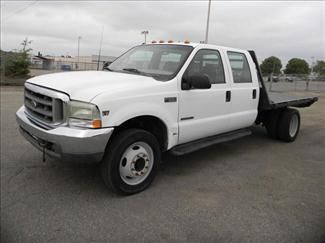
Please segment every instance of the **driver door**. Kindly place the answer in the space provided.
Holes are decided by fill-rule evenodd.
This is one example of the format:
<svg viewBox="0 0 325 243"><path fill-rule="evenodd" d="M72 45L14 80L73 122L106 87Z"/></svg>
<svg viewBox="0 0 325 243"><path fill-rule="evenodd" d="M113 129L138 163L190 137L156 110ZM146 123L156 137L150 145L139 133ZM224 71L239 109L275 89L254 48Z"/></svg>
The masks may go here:
<svg viewBox="0 0 325 243"><path fill-rule="evenodd" d="M231 102L228 102L227 91L230 91L230 86L225 77L225 73L222 58L218 50L210 49L200 49L195 55L187 69L184 73L182 79L182 87L179 97L179 142L180 144L229 131L230 125ZM194 74L205 75L209 77L211 84L211 89L199 89L191 88L187 90L184 87L186 82L186 78Z"/></svg>

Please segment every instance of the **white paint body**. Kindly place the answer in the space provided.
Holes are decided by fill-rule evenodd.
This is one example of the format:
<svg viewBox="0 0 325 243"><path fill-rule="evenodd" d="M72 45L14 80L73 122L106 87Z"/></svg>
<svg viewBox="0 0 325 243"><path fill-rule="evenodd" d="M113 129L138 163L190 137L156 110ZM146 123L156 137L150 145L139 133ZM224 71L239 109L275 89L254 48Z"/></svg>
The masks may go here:
<svg viewBox="0 0 325 243"><path fill-rule="evenodd" d="M131 118L146 115L157 117L164 123L168 131L168 149L180 144L202 138L251 126L254 122L258 113L259 87L255 66L248 52L243 50L204 44L191 44L194 49L176 77L171 80L162 82L152 78L138 75L105 71L88 71L59 73L40 76L28 80L29 83L66 93L73 100L89 102L97 105L100 111L109 111L109 116L102 116L102 127L117 127ZM182 75L199 49L207 49L218 50L221 56L225 73L225 84L212 84L211 89L203 89L181 90ZM226 51L233 51L245 54L248 61L252 78L252 83L234 83L230 64L227 58ZM165 102L164 97L177 97L177 102ZM226 91L231 91L231 102L226 102ZM252 99L252 90L256 89L256 98ZM180 120L185 117L195 117L189 120Z"/></svg>

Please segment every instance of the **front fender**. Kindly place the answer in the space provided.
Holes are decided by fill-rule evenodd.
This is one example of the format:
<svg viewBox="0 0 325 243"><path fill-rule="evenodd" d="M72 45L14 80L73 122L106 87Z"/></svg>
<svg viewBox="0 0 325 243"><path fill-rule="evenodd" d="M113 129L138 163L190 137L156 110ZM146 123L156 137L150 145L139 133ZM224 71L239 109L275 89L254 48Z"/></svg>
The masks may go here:
<svg viewBox="0 0 325 243"><path fill-rule="evenodd" d="M164 98L154 97L156 98L151 97L151 99L146 101L134 101L127 100L124 101L120 100L117 102L112 102L107 106L99 106L101 111L109 110L109 116L102 116L102 121L103 127L117 127L129 120L136 117L143 116L152 116L157 118L161 120L165 125L167 129L168 141L168 149L177 144L178 138L178 124L177 120L178 114L178 106L177 102L173 103L164 103Z"/></svg>

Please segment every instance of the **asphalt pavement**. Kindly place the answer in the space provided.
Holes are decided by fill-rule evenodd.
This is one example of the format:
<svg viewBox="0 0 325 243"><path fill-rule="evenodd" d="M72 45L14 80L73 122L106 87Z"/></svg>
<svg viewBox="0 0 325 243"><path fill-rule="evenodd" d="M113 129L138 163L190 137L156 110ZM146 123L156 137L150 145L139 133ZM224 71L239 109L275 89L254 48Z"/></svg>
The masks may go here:
<svg viewBox="0 0 325 243"><path fill-rule="evenodd" d="M263 128L257 127L253 129L253 135L234 141L213 146L194 153L179 157L174 157L165 153L158 175L152 186L142 193L126 197L118 196L107 189L101 179L98 165L74 162L64 163L50 158L43 164L41 153L34 148L19 134L15 118L15 113L22 103L22 88L1 88L1 242L124 242L128 241L139 242L324 242L325 238L325 93L308 92L299 94L319 96L320 100L310 108L301 109L302 121L300 134L294 143L285 143L269 139Z"/></svg>

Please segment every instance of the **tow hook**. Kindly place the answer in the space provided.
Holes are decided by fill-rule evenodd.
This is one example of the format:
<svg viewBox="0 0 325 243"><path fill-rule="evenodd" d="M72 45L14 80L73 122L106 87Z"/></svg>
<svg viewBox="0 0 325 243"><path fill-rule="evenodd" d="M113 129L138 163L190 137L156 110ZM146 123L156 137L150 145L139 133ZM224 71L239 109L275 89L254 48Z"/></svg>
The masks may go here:
<svg viewBox="0 0 325 243"><path fill-rule="evenodd" d="M46 142L40 142L39 140L38 144L42 147L42 162L46 162L46 156L45 149L49 149L49 144Z"/></svg>

